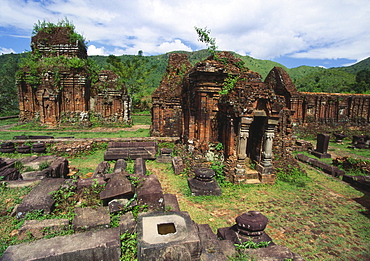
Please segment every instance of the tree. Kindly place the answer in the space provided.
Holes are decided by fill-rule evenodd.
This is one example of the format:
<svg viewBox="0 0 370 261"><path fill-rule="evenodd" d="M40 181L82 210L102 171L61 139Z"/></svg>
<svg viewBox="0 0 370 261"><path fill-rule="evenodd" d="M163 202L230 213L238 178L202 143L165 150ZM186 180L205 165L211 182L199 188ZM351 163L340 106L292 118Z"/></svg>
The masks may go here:
<svg viewBox="0 0 370 261"><path fill-rule="evenodd" d="M18 65L11 55L4 64L0 68L0 113L1 116L18 114L19 110L17 89L15 82L15 74L18 69Z"/></svg>
<svg viewBox="0 0 370 261"><path fill-rule="evenodd" d="M153 70L154 70L155 66L149 64L147 59L143 55L143 51L139 50L138 55L124 61L119 57L112 55L108 56L107 61L109 65L108 69L114 71L121 79L128 90L129 94L132 96L134 108L139 109L149 109L147 108L142 108L145 102L141 99L147 95L146 91L149 87L146 82L146 79Z"/></svg>
<svg viewBox="0 0 370 261"><path fill-rule="evenodd" d="M359 93L365 93L369 91L370 91L370 70L360 70L356 75L356 83L353 84L352 89L354 92Z"/></svg>

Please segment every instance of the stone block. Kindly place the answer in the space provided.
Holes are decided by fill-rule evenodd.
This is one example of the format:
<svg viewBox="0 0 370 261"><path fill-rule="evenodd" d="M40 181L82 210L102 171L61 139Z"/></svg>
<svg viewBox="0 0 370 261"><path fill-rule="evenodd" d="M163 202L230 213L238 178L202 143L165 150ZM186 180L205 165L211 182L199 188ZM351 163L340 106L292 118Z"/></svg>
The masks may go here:
<svg viewBox="0 0 370 261"><path fill-rule="evenodd" d="M137 175L146 175L146 167L145 160L142 158L138 158L135 160L134 169L134 174Z"/></svg>
<svg viewBox="0 0 370 261"><path fill-rule="evenodd" d="M216 260L221 261L226 261L228 260L224 254L222 249L219 244L220 241L218 239L208 224L201 224L203 225L198 225L199 233L199 237L201 242L201 246L202 250L200 258L203 261L212 261Z"/></svg>
<svg viewBox="0 0 370 261"><path fill-rule="evenodd" d="M102 161L104 162L100 162L94 172L92 176L92 178L103 177L105 173L106 174L109 170L110 168L110 164L106 161Z"/></svg>
<svg viewBox="0 0 370 261"><path fill-rule="evenodd" d="M104 154L104 159L107 160L130 159L138 159L136 158L150 159L152 160L156 158L156 154L158 149L158 144L155 142L108 142L108 150Z"/></svg>
<svg viewBox="0 0 370 261"><path fill-rule="evenodd" d="M127 177L119 173L116 173L109 176L109 179L105 188L101 193L100 191L100 199L104 201L107 204L109 200L120 198L131 198L134 194L134 188L132 184L127 178Z"/></svg>
<svg viewBox="0 0 370 261"><path fill-rule="evenodd" d="M2 180L17 180L22 179L22 177L18 169L14 168L7 168L0 172L0 176Z"/></svg>
<svg viewBox="0 0 370 261"><path fill-rule="evenodd" d="M176 195L172 194L164 194L164 207L165 211L180 211L180 209Z"/></svg>
<svg viewBox="0 0 370 261"><path fill-rule="evenodd" d="M120 216L119 226L120 230L121 235L122 234L126 232L130 233L134 233L136 229L136 222L132 212L128 212Z"/></svg>
<svg viewBox="0 0 370 261"><path fill-rule="evenodd" d="M44 220L26 220L23 224L18 230L18 240L22 240L27 238L29 234L33 237L36 238L42 238L44 235L44 228L48 228L49 231L55 231L53 232L64 230L68 228L69 224L69 220L67 219L48 219Z"/></svg>
<svg viewBox="0 0 370 261"><path fill-rule="evenodd" d="M176 176L177 175L178 175L182 173L183 172L184 172L185 167L183 162L181 158L177 156L172 159L172 166Z"/></svg>
<svg viewBox="0 0 370 261"><path fill-rule="evenodd" d="M119 228L111 228L92 232L92 231L65 236L60 236L48 239L43 239L29 243L25 243L9 246L2 256L1 260L6 261L50 260L51 261L76 260L104 260L108 261L120 259L121 252L120 248L121 246Z"/></svg>
<svg viewBox="0 0 370 261"><path fill-rule="evenodd" d="M144 177L146 178L142 180L142 184L138 187L137 192L137 199L139 205L148 205L148 210L163 211L164 209L164 196L163 194L161 185L156 175L151 175Z"/></svg>
<svg viewBox="0 0 370 261"><path fill-rule="evenodd" d="M44 172L46 171L32 171L28 172L25 172L21 174L21 175L24 181L25 180L32 180L37 179L41 180L42 179L47 178L47 173Z"/></svg>
<svg viewBox="0 0 370 261"><path fill-rule="evenodd" d="M140 214L138 218L138 226L137 230L138 240L138 260L199 260L201 252L200 239L198 235L197 227L186 212L152 212L150 213Z"/></svg>
<svg viewBox="0 0 370 261"><path fill-rule="evenodd" d="M156 162L163 163L170 163L172 162L172 158L171 153L172 155L172 149L166 148L161 148L160 151L160 155L157 157Z"/></svg>
<svg viewBox="0 0 370 261"><path fill-rule="evenodd" d="M75 212L76 216L74 218L72 222L73 227L78 230L86 230L94 228L101 227L108 228L110 224L110 216L108 207L104 207L92 208L87 207L85 208L75 208Z"/></svg>
<svg viewBox="0 0 370 261"><path fill-rule="evenodd" d="M53 210L55 202L51 193L52 192L56 191L65 183L65 179L43 179L39 184L35 186L31 192L24 198L22 202L17 209L17 217L24 217L26 213L36 210L42 210L46 213L50 213Z"/></svg>
<svg viewBox="0 0 370 261"><path fill-rule="evenodd" d="M118 159L115 164L113 172L115 173L118 172L122 172L126 171L127 166L127 162L123 159Z"/></svg>
<svg viewBox="0 0 370 261"><path fill-rule="evenodd" d="M104 177L97 177L97 178L79 179L77 181L76 186L80 188L90 187L95 184L98 183L96 184L102 185L106 184L106 180L105 182Z"/></svg>
<svg viewBox="0 0 370 261"><path fill-rule="evenodd" d="M229 258L230 257L234 256L237 252L236 250L233 242L229 240L220 240L219 243L219 245L221 249L225 256Z"/></svg>
<svg viewBox="0 0 370 261"><path fill-rule="evenodd" d="M126 209L128 204L129 204L129 200L127 199L114 199L110 201L109 201L108 205L110 213L113 213L124 210Z"/></svg>

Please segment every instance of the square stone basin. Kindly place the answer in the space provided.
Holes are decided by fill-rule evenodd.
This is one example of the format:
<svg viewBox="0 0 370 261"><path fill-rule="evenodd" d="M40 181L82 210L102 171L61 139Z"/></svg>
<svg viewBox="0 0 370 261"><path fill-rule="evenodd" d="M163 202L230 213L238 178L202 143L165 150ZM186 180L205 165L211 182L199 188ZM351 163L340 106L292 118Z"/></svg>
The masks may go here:
<svg viewBox="0 0 370 261"><path fill-rule="evenodd" d="M184 240L188 235L187 225L185 220L182 216L175 214L169 214L171 215L151 216L143 217L142 220L143 235L142 240L149 244L170 243L168 242L179 241Z"/></svg>

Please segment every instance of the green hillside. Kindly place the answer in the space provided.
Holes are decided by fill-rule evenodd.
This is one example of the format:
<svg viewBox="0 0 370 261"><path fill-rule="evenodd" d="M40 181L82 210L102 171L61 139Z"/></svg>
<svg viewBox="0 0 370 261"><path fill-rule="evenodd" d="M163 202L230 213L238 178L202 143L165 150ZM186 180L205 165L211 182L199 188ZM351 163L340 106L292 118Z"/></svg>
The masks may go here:
<svg viewBox="0 0 370 261"><path fill-rule="evenodd" d="M243 56L235 53L233 54L243 60L248 68L261 74L263 80L272 68L276 66L284 68L288 73L297 87L298 91L323 92L345 92L366 93L370 92L370 67L370 57L351 66L326 69L319 67L302 66L295 68L289 69L281 64L272 61L255 59L249 56ZM17 106L16 97L17 90L15 84L15 79L14 74L22 57L26 57L27 53L20 54L6 54L0 55L0 102L6 105L6 111L13 112L18 109L13 106ZM170 53L151 56L142 56L145 62L144 69L150 69L150 72L144 81L138 97L150 102L150 95L159 85L167 65ZM198 62L205 59L211 55L205 48L204 50L193 52L178 51L178 53L187 53L190 63L194 65ZM89 56L89 59L93 60L99 69L109 69L109 65L107 62L107 56ZM123 55L118 57L123 63L139 57L135 55ZM4 105L0 111L0 116L6 114Z"/></svg>
<svg viewBox="0 0 370 261"><path fill-rule="evenodd" d="M302 77L299 77L294 80L296 87L299 91L310 92L318 92L341 93L348 93L352 92L351 86L356 83L355 82L356 75L348 72L335 69L321 69L307 74Z"/></svg>
<svg viewBox="0 0 370 261"><path fill-rule="evenodd" d="M349 73L356 74L360 71L365 70L370 70L370 57L367 58L357 63L350 66L342 67L338 67L334 69L336 69L348 72Z"/></svg>

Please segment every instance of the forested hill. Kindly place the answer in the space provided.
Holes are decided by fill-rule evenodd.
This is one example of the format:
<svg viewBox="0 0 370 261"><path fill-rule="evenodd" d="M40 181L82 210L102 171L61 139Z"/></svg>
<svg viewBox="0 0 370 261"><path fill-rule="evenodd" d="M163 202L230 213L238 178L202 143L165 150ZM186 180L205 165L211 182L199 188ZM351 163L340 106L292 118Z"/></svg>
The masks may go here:
<svg viewBox="0 0 370 261"><path fill-rule="evenodd" d="M350 66L326 69L319 67L302 66L295 68L289 69L281 64L272 61L255 59L251 57L233 54L243 60L248 68L261 74L264 79L274 66L282 67L288 72L299 91L320 92L335 92L370 93L370 57L360 62ZM153 56L141 56L144 62L140 69L134 72L140 74L142 69L145 76L136 92L136 99L144 99L149 103L151 94L159 85L166 68L170 53ZM11 107L17 106L17 90L15 84L15 73L18 69L18 65L22 57L28 55L24 53L22 54L6 54L0 55L0 104L5 108L4 106ZM191 52L179 51L179 53L187 53L190 63L193 65L211 55L207 50L199 50L201 51ZM107 69L110 65L107 61L108 56L89 56L90 59L95 61L98 69ZM116 58L124 63L138 59L138 55L123 55Z"/></svg>

